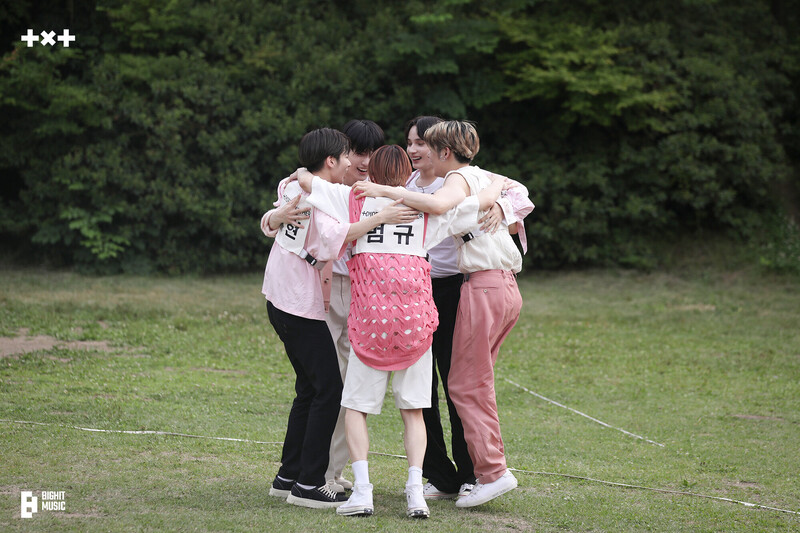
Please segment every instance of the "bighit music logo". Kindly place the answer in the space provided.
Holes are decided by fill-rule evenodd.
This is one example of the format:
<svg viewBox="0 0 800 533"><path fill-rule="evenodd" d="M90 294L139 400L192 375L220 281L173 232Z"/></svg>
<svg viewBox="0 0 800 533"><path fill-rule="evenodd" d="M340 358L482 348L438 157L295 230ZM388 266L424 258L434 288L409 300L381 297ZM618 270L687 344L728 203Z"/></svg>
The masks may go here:
<svg viewBox="0 0 800 533"><path fill-rule="evenodd" d="M33 496L33 491L21 491L21 509L20 513L22 518L32 518L33 514L42 511L65 511L65 491L41 491L40 495L41 499L41 510L39 506L40 497Z"/></svg>

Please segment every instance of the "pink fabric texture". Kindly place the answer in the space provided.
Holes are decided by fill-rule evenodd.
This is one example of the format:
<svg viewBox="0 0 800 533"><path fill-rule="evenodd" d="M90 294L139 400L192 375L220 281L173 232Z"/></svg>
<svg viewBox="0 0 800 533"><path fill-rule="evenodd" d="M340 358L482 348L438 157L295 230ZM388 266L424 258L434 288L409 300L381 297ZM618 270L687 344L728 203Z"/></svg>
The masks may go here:
<svg viewBox="0 0 800 533"><path fill-rule="evenodd" d="M293 315L316 320L325 320L325 296L319 271L297 255L284 249L279 245L274 245L269 253L262 286L262 293L276 308ZM320 261L334 260L339 256L346 245L345 238L350 227L350 223L343 223L314 208L313 218L306 222L310 224L310 230L306 244L306 250ZM276 207L282 205L283 192L287 180L283 180L279 186L278 201L275 202ZM273 230L266 225L265 235L274 238L283 227ZM264 228L274 210L271 210L262 217L262 229Z"/></svg>
<svg viewBox="0 0 800 533"><path fill-rule="evenodd" d="M423 257L401 254L361 253L354 255L348 263L351 281L351 305L348 320L348 335L353 351L363 363L375 369L391 371L408 368L421 358L432 343L432 336L438 325L438 313L433 300L430 273L430 265ZM357 199L351 191L349 202L351 223L359 219L364 199Z"/></svg>
<svg viewBox="0 0 800 533"><path fill-rule="evenodd" d="M430 273L430 265L423 257L397 254L380 254L362 253L354 256L348 263L350 272L352 297L348 324L349 338L354 352L364 364L379 370L398 370L407 368L419 360L432 343L432 336L438 325L438 313L433 300Z"/></svg>

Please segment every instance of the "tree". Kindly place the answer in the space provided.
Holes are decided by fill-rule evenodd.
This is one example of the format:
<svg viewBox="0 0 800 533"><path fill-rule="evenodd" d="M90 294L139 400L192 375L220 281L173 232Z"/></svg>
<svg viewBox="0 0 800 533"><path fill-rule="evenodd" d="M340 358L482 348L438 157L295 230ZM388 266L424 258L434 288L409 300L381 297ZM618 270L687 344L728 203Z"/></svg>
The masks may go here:
<svg viewBox="0 0 800 533"><path fill-rule="evenodd" d="M5 52L0 68L0 138L0 234L18 248L43 251L53 260L103 271L213 272L252 269L263 262L268 245L258 230L258 218L272 203L276 182L297 166L296 144L304 132L320 126L339 127L352 118L372 118L385 128L389 142L401 143L404 121L421 113L476 121L483 143L476 164L520 179L531 188L537 208L528 223L532 263L544 266L607 264L650 266L653 242L699 228L723 229L745 236L756 234L779 203L775 191L797 191L798 73L797 1L697 0L636 5L623 1L465 0L324 3L311 0L265 2L225 0L213 3L102 0L79 4L53 2L44 10L22 2L4 7L3 35L71 27L80 46L28 48L14 37L3 43Z"/></svg>

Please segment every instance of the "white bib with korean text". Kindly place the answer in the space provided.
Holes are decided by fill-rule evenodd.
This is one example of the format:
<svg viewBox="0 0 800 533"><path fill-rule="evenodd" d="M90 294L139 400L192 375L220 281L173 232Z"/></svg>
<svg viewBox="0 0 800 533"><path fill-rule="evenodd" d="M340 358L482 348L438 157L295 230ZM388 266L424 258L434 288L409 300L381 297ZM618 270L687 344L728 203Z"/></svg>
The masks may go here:
<svg viewBox="0 0 800 533"><path fill-rule="evenodd" d="M282 224L275 238L276 242L283 248L302 257L302 253L305 248L307 235L312 222L311 218L303 221L303 227L300 228L292 224ZM285 204L291 201L298 195L304 193L297 181L292 181L284 189L282 193L282 202ZM310 217L312 212L312 207L304 197L299 201L297 208L304 210L303 214Z"/></svg>
<svg viewBox="0 0 800 533"><path fill-rule="evenodd" d="M388 224L382 224L358 239L353 250L353 254L370 253L403 254L425 257L427 252L424 246L425 230L425 214L421 213L413 223L396 225ZM375 198L367 197L363 205L360 215L360 220L371 217L393 201L387 198Z"/></svg>

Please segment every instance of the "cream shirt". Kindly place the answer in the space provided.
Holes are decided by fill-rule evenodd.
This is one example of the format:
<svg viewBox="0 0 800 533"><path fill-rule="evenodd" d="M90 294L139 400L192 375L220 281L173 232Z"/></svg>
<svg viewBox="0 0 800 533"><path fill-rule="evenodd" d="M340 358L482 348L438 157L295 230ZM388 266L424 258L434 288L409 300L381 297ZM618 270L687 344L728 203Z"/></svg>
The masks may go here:
<svg viewBox="0 0 800 533"><path fill-rule="evenodd" d="M498 230L494 233L484 233L463 244L459 249L458 267L461 272L466 274L486 270L510 270L517 274L522 268L522 257L509 233L507 225L501 224ZM472 166L467 166L447 173L445 180L451 173L457 173L463 176L469 187L471 195L475 195L492 183L484 171ZM482 217L486 212L480 212L478 218Z"/></svg>

